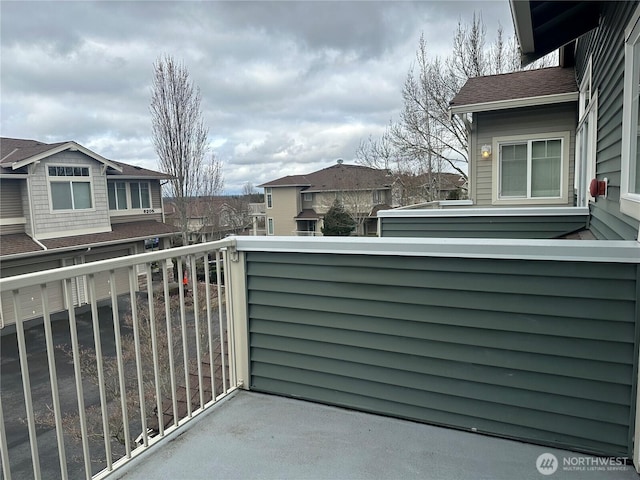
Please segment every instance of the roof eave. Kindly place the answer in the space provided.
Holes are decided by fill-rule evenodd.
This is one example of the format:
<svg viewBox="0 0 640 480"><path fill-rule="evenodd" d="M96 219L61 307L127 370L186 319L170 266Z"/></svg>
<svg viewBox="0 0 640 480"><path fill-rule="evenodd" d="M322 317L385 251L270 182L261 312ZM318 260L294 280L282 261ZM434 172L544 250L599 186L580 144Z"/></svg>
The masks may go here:
<svg viewBox="0 0 640 480"><path fill-rule="evenodd" d="M122 172L122 167L94 152L73 141L71 141L55 147L51 149L17 162L11 164L12 169L15 170L23 167L48 157L66 150L75 151L79 151L84 154L119 172Z"/></svg>
<svg viewBox="0 0 640 480"><path fill-rule="evenodd" d="M532 23L530 4L529 0L524 0L518 1L514 0L510 0L510 7L516 35L519 41L522 55L526 55L535 51L534 37Z"/></svg>
<svg viewBox="0 0 640 480"><path fill-rule="evenodd" d="M562 103L575 102L579 100L579 91L565 93L516 99L477 103L464 105L451 106L449 110L452 115L509 109L546 105Z"/></svg>

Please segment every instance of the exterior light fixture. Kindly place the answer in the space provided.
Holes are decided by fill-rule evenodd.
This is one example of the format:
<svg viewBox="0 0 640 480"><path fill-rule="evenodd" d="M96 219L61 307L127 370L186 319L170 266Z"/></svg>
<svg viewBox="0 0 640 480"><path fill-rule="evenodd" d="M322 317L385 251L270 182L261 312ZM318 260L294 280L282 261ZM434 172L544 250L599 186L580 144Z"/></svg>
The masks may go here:
<svg viewBox="0 0 640 480"><path fill-rule="evenodd" d="M481 155L483 159L487 159L491 157L491 154L492 150L491 145L483 145L481 149Z"/></svg>

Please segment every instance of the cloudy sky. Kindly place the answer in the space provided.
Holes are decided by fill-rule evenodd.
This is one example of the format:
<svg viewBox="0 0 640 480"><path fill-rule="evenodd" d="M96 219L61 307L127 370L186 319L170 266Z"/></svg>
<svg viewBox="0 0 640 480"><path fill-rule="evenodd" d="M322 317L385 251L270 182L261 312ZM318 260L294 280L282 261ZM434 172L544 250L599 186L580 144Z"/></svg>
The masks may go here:
<svg viewBox="0 0 640 480"><path fill-rule="evenodd" d="M184 63L202 94L202 108L209 131L210 149L223 161L226 193L237 193L247 181L256 185L285 175L307 173L331 165L339 158L352 163L359 141L380 134L401 109L401 87L413 60L420 35L424 33L431 54L445 56L450 52L453 32L458 21L469 22L474 12L481 13L487 28L487 42L492 39L499 22L510 37L513 29L507 0L493 1L294 2L82 1L0 1L0 84L1 136L52 142L73 140L108 158L157 170L157 159L152 145L149 106L152 65L159 56L167 54Z"/></svg>

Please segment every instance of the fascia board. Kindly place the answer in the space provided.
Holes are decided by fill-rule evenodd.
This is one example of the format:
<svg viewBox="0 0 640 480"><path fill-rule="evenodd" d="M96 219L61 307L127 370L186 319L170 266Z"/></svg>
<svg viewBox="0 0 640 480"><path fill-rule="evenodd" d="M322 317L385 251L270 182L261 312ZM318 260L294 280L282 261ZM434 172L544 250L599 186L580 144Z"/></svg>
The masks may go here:
<svg viewBox="0 0 640 480"><path fill-rule="evenodd" d="M451 114L457 114L472 113L490 111L519 108L554 104L572 102L578 101L579 97L579 91L566 93L556 94L543 96L529 97L517 99L477 103L450 107Z"/></svg>
<svg viewBox="0 0 640 480"><path fill-rule="evenodd" d="M76 150L119 172L122 172L122 168L111 161L75 142L68 142L41 153L12 164L12 169L14 170L18 169L66 150Z"/></svg>

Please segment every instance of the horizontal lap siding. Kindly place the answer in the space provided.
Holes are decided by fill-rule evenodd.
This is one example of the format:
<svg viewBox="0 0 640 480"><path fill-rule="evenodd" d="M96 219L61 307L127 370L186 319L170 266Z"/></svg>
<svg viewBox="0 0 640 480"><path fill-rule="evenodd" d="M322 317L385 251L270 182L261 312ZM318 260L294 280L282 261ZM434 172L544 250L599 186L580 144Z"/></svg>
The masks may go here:
<svg viewBox="0 0 640 480"><path fill-rule="evenodd" d="M507 238L532 238L553 239L586 228L587 224L587 217L582 215L568 216L540 216L534 217L526 216L466 217L445 218L441 217L407 217L403 218L385 217L381 218L381 237L420 237Z"/></svg>
<svg viewBox="0 0 640 480"><path fill-rule="evenodd" d="M637 238L638 221L620 212L621 157L622 145L622 122L624 79L624 32L639 2L603 2L602 14L600 27L586 34L578 40L576 56L578 81L582 80L590 55L592 59L593 79L593 89L598 91L598 136L596 154L596 174L599 179L607 177L609 181L607 195L590 204L592 216L590 230L597 238L611 240L631 240Z"/></svg>
<svg viewBox="0 0 640 480"><path fill-rule="evenodd" d="M251 374L251 388L418 420L606 454L628 455L630 417L633 394L637 266L629 265L496 260L305 254L247 253Z"/></svg>

